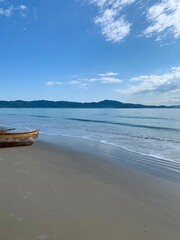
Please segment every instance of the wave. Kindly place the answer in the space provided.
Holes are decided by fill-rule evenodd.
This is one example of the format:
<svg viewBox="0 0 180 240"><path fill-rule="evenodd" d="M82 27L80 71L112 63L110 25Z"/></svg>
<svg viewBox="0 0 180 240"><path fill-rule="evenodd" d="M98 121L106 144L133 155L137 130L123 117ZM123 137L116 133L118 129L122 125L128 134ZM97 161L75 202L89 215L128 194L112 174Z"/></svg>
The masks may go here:
<svg viewBox="0 0 180 240"><path fill-rule="evenodd" d="M53 118L49 116L38 115L29 115L27 116L38 118Z"/></svg>
<svg viewBox="0 0 180 240"><path fill-rule="evenodd" d="M150 140L154 140L158 141L167 142L176 143L180 143L180 141L177 141L173 139L169 139L156 137L148 136L133 135L129 135L134 138L145 139L146 141L146 139Z"/></svg>
<svg viewBox="0 0 180 240"><path fill-rule="evenodd" d="M124 123L120 122L115 122L100 120L93 120L87 119L71 118L67 118L68 120L77 121L83 122L96 123L102 123L109 124L118 125L132 127L140 128L153 129L162 130L173 131L180 132L180 129L176 128L162 127L152 126L137 124Z"/></svg>
<svg viewBox="0 0 180 240"><path fill-rule="evenodd" d="M180 141L179 141L172 139L168 139L156 137L149 136L133 135L132 134L128 135L128 133L127 133L122 134L121 132L121 137L124 138L124 136L128 136L127 135L131 138L132 136L132 138L136 138L146 140L153 140L161 142L168 142L178 144L180 143ZM91 140L95 140L95 139L88 137L90 136L78 135L65 134L59 133L51 133L41 132L41 131L39 132L43 135L54 136L62 136L73 137L77 137ZM26 128L29 130L32 130L28 128ZM93 131L96 132L98 131Z"/></svg>
<svg viewBox="0 0 180 240"><path fill-rule="evenodd" d="M125 138L123 137L129 136L131 138L135 138L147 140L153 140L165 142L178 143L180 143L180 141L174 139L164 138L156 137L145 135L146 136L133 134L129 132L124 132L126 133L122 132L120 133L117 131L110 131L106 130L105 134L112 135L118 137L118 139L121 138ZM86 131L92 133L92 132L98 134L103 132L97 129L86 129Z"/></svg>
<svg viewBox="0 0 180 240"><path fill-rule="evenodd" d="M48 118L46 119L50 118L54 118L55 117L41 115L33 115L21 114L17 114L9 113L5 115L10 116L22 116L27 117L40 118Z"/></svg>
<svg viewBox="0 0 180 240"><path fill-rule="evenodd" d="M146 161L143 160L145 159L136 158L136 162L140 162L141 163L146 164L146 163L158 166L162 166L172 170L175 171L180 172L180 162L178 162L174 160L164 157L160 156L158 156L158 154L143 153L138 151L133 150L129 148L125 147L124 146L109 142L105 140L101 140L100 142L104 144L110 145L127 150L127 151L138 154L148 157L152 157L150 158L146 158Z"/></svg>
<svg viewBox="0 0 180 240"><path fill-rule="evenodd" d="M61 136L59 137L64 137L77 138L84 138L81 136L76 136L65 134L58 134L48 133L40 131L40 134L48 136L50 136L54 137L52 136L56 137Z"/></svg>
<svg viewBox="0 0 180 240"><path fill-rule="evenodd" d="M39 132L43 135L45 135L55 137L60 137L77 138L84 139L99 143L113 146L119 148L127 150L129 152L130 152L142 155L142 156L151 157L152 159L146 159L146 162L144 162L142 159L142 163L144 163L148 162L149 163L155 164L161 166L161 165L165 166L166 165L170 167L170 164L172 169L180 171L180 162L161 156L157 154L145 153L128 148L122 145L117 144L112 142L110 142L107 140L101 140L95 139L91 137L85 136L74 136L62 134L52 134L43 132ZM141 160L137 158L137 161L140 162ZM155 160L153 160L154 157ZM174 165L174 169L173 167Z"/></svg>
<svg viewBox="0 0 180 240"><path fill-rule="evenodd" d="M114 117L124 118L131 119L141 119L156 120L161 120L165 121L163 120L171 121L175 121L177 120L173 118L169 118L157 117L149 117L137 116L133 116L119 115L115 115Z"/></svg>

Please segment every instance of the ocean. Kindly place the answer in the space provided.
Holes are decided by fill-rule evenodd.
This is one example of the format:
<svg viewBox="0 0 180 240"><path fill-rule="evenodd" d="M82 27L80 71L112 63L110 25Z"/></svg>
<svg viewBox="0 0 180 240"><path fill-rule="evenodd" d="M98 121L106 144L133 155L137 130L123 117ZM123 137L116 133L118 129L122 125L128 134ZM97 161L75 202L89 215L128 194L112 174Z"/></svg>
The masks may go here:
<svg viewBox="0 0 180 240"><path fill-rule="evenodd" d="M73 143L80 141L84 143L91 142L91 146L99 144L102 146L98 151L102 151L108 147L113 147L117 149L126 149L127 151L134 152L144 155L151 156L157 159L162 159L163 161L172 162L180 165L180 109L0 109L0 126L3 128L16 128L16 131L21 131L35 129L40 129L40 139L43 140L53 142L59 143L63 142L68 142L68 138ZM76 148L79 146L76 143Z"/></svg>

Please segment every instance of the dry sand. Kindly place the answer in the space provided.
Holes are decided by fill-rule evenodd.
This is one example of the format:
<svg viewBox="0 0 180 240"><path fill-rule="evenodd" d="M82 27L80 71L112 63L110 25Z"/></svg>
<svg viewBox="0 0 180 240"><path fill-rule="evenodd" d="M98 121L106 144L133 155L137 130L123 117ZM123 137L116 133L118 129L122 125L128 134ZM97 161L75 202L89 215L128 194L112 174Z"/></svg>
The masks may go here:
<svg viewBox="0 0 180 240"><path fill-rule="evenodd" d="M118 165L106 159L53 146L43 143L37 143L30 147L6 148L0 149L0 240L94 240L180 240L180 183L171 181L142 172L129 167Z"/></svg>

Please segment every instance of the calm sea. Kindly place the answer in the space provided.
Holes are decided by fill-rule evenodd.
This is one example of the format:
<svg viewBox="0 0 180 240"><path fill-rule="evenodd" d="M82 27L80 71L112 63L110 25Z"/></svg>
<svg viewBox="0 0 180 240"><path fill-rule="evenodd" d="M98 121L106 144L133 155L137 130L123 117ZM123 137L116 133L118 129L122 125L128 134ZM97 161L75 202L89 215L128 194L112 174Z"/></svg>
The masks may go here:
<svg viewBox="0 0 180 240"><path fill-rule="evenodd" d="M40 138L42 139L51 136L49 139L58 138L58 135L62 140L62 135L65 138L71 138L73 142L77 139L84 139L95 143L99 142L105 146L116 146L116 148L124 148L129 151L152 156L156 158L173 161L173 162L180 163L180 109L0 109L0 127L14 127L18 130L36 129L40 129L41 133Z"/></svg>

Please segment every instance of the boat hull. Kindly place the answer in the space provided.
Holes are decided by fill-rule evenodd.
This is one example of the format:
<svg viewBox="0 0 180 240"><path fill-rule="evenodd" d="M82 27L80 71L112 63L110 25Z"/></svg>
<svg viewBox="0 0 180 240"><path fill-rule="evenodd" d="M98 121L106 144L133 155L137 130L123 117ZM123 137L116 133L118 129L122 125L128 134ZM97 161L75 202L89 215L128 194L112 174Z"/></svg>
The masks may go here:
<svg viewBox="0 0 180 240"><path fill-rule="evenodd" d="M31 145L35 142L36 142L38 138L39 130L34 130L36 131L24 132L20 133L16 133L0 132L0 147L6 147L23 146L27 146Z"/></svg>

